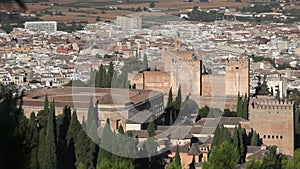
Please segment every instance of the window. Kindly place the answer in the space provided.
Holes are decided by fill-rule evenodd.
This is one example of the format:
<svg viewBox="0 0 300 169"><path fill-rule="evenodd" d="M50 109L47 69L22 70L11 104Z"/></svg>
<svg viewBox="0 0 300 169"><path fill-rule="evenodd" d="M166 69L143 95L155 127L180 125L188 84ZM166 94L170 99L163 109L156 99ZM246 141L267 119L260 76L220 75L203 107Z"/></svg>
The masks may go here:
<svg viewBox="0 0 300 169"><path fill-rule="evenodd" d="M268 139L270 139L270 135L268 135Z"/></svg>
<svg viewBox="0 0 300 169"><path fill-rule="evenodd" d="M276 139L280 138L278 136L278 135L276 135Z"/></svg>
<svg viewBox="0 0 300 169"><path fill-rule="evenodd" d="M272 139L274 139L274 135L272 135Z"/></svg>
<svg viewBox="0 0 300 169"><path fill-rule="evenodd" d="M119 120L116 120L116 129L119 129L121 119L117 119Z"/></svg>
<svg viewBox="0 0 300 169"><path fill-rule="evenodd" d="M280 139L283 139L283 136L281 134Z"/></svg>
<svg viewBox="0 0 300 169"><path fill-rule="evenodd" d="M263 138L266 139L266 135L264 135Z"/></svg>
<svg viewBox="0 0 300 169"><path fill-rule="evenodd" d="M239 69L239 67L235 67L235 69Z"/></svg>

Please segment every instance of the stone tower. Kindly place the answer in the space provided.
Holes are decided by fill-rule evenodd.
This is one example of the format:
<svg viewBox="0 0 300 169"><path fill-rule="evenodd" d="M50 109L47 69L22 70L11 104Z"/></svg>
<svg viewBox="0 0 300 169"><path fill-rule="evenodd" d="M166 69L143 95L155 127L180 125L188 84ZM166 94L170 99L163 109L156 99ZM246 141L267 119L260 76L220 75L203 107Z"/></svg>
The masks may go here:
<svg viewBox="0 0 300 169"><path fill-rule="evenodd" d="M179 86L181 86L181 89L182 95L200 95L201 93L201 71L202 67L201 66L202 62L201 61L193 52L189 51L166 50L162 52L162 54L163 55L164 71L170 73L171 78L170 76L171 85L173 89L173 92L176 93Z"/></svg>
<svg viewBox="0 0 300 169"><path fill-rule="evenodd" d="M274 145L278 146L278 153L282 153L286 155L290 155L293 156L294 152L294 103L290 102L280 102L273 97L265 96L259 96L250 99L249 104L249 113L250 127L254 129L259 134L262 139L263 143L269 146Z"/></svg>
<svg viewBox="0 0 300 169"><path fill-rule="evenodd" d="M241 95L248 94L249 97L249 59L230 59L226 61L226 68L225 85L226 83L225 90L225 95L228 96L237 96L237 95L239 91Z"/></svg>

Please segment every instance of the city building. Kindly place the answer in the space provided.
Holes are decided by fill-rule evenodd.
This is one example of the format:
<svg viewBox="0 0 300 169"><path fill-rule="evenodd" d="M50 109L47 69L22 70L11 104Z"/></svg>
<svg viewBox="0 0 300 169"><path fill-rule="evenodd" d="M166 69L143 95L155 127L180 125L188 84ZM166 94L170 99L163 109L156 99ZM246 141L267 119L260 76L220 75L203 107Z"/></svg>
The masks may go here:
<svg viewBox="0 0 300 169"><path fill-rule="evenodd" d="M34 31L45 31L49 33L52 33L57 31L57 22L55 21L33 21L35 22L29 21L31 22L25 22L24 25L25 29L28 29Z"/></svg>
<svg viewBox="0 0 300 169"><path fill-rule="evenodd" d="M141 29L142 25L142 21L140 16L131 15L127 15L125 16L117 16L116 23L117 25L121 27L122 30L140 29Z"/></svg>

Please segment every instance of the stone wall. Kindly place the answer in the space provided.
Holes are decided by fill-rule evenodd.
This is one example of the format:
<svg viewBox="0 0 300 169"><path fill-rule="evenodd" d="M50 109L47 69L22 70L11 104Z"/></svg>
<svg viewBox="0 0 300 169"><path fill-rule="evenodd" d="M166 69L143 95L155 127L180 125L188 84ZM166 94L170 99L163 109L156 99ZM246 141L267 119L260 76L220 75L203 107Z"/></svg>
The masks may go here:
<svg viewBox="0 0 300 169"><path fill-rule="evenodd" d="M206 75L202 75L202 96L225 96L225 75L220 75L204 74Z"/></svg>

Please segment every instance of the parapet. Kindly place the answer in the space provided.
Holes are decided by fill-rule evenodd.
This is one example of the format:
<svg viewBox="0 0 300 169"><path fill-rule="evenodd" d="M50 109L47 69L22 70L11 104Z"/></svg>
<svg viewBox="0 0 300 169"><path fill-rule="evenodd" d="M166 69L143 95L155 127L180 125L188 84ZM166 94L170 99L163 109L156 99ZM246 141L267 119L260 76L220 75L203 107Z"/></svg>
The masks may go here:
<svg viewBox="0 0 300 169"><path fill-rule="evenodd" d="M230 64L234 65L239 64L249 64L249 59L247 58L242 58L236 59L238 58L231 58L233 59L228 59L226 60L226 64Z"/></svg>
<svg viewBox="0 0 300 169"><path fill-rule="evenodd" d="M276 97L270 96L255 96L257 97L252 97L250 100L249 105L251 108L252 109L267 109L265 110L274 109L293 109L294 107L294 102L290 101L280 101L275 98Z"/></svg>

